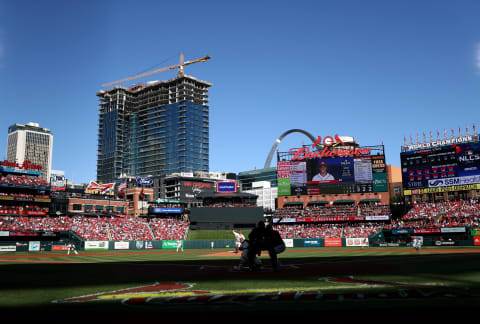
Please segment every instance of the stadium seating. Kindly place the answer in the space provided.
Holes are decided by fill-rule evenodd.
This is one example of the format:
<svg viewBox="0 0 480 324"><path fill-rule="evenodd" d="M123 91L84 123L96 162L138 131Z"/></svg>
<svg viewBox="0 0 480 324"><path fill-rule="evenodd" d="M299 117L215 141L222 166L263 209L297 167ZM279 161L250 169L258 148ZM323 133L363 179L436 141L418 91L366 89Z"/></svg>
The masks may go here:
<svg viewBox="0 0 480 324"><path fill-rule="evenodd" d="M410 210L400 219L391 221L391 224L385 226L386 229L413 228L434 228L457 227L466 226L470 227L474 226L478 226L480 218L480 205L478 201L470 200L460 200L456 201L447 201L432 203L415 203Z"/></svg>
<svg viewBox="0 0 480 324"><path fill-rule="evenodd" d="M334 221L327 223L301 223L295 222L278 224L274 226L280 233L283 238L354 238L367 237L382 229L418 228L469 227L479 227L480 221L480 205L477 201L463 200L457 201L430 203L417 203L401 218L386 222L360 221ZM28 217L20 214L13 216L0 216L0 231L74 231L86 240L172 240L183 239L189 226L188 222L172 218L125 218L103 217L85 217L81 216L69 217ZM294 218L328 216L343 217L352 216L373 216L390 215L390 206L377 204L354 205L341 206L332 205L301 208L289 207L277 209L274 214L274 222L280 218ZM0 209L41 211L46 209L32 203L22 206L0 205Z"/></svg>
<svg viewBox="0 0 480 324"><path fill-rule="evenodd" d="M67 231L72 230L86 240L170 240L183 239L189 224L175 219L149 219L131 218L91 217L30 217L8 216L0 216L0 230L7 231Z"/></svg>
<svg viewBox="0 0 480 324"><path fill-rule="evenodd" d="M391 216L390 205L378 204L343 205L332 205L328 204L321 206L307 206L305 209L296 207L286 207L277 209L273 214L273 218L284 218L319 217L343 217L366 216Z"/></svg>
<svg viewBox="0 0 480 324"><path fill-rule="evenodd" d="M367 237L383 228L378 224L370 224L347 225L343 224L296 224L292 225L288 224L274 226L274 229L278 230L283 239L302 238L360 238Z"/></svg>
<svg viewBox="0 0 480 324"><path fill-rule="evenodd" d="M24 175L12 175L8 174L10 175L0 175L0 183L10 184L17 185L38 186L47 186L49 185L47 181L41 178Z"/></svg>

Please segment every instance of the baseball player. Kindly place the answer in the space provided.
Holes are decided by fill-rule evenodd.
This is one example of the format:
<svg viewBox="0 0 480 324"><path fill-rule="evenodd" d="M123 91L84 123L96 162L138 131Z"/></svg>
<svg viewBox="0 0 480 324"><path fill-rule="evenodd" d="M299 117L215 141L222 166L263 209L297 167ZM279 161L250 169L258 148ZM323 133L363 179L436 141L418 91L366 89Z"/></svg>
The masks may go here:
<svg viewBox="0 0 480 324"><path fill-rule="evenodd" d="M240 228L239 232L237 232L234 230L232 230L233 233L235 237L235 253L238 253L240 247L242 243L241 239L245 240L245 238L243 234L242 235L242 231Z"/></svg>
<svg viewBox="0 0 480 324"><path fill-rule="evenodd" d="M361 245L361 249L363 250L365 246L369 248L369 242L368 238L364 238Z"/></svg>
<svg viewBox="0 0 480 324"><path fill-rule="evenodd" d="M240 259L240 262L238 266L234 266L234 270L249 270L248 263L248 252L249 244L248 239L247 241L243 235L240 238L240 243L239 250L242 251ZM260 269L262 266L262 262L259 258L255 256L254 262L256 266Z"/></svg>
<svg viewBox="0 0 480 324"><path fill-rule="evenodd" d="M277 257L277 255L285 251L286 247L285 243L281 237L280 233L278 231L274 230L272 224L270 224L266 226L267 231L266 234L266 238L272 242L273 247L273 251L269 251L269 254L272 261L272 266L274 270L275 271L280 270L279 269L281 265Z"/></svg>
<svg viewBox="0 0 480 324"><path fill-rule="evenodd" d="M415 251L419 251L421 247L421 242L420 238L416 237L413 237L413 239L412 246L417 250Z"/></svg>
<svg viewBox="0 0 480 324"><path fill-rule="evenodd" d="M67 246L67 255L70 255L70 252L74 252L77 256L78 254L78 253L75 246L71 241Z"/></svg>
<svg viewBox="0 0 480 324"><path fill-rule="evenodd" d="M176 252L178 253L178 252L180 248L183 253L183 247L182 242L181 240L177 240L177 248Z"/></svg>

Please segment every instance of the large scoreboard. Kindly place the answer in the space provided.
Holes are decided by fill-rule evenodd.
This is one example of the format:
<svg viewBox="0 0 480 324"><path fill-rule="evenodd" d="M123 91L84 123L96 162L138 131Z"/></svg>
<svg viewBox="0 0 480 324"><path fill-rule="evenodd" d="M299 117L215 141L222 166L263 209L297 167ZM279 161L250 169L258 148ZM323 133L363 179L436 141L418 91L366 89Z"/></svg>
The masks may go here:
<svg viewBox="0 0 480 324"><path fill-rule="evenodd" d="M478 136L466 136L445 141L412 146L403 148L400 155L402 172L402 182L405 195L439 192L458 190L480 189L480 144Z"/></svg>
<svg viewBox="0 0 480 324"><path fill-rule="evenodd" d="M300 160L280 158L277 164L278 196L299 195L336 194L355 193L388 192L385 156L382 148L375 154L369 149L360 150L368 154L341 156L345 154L328 154L314 154L310 153L308 157Z"/></svg>

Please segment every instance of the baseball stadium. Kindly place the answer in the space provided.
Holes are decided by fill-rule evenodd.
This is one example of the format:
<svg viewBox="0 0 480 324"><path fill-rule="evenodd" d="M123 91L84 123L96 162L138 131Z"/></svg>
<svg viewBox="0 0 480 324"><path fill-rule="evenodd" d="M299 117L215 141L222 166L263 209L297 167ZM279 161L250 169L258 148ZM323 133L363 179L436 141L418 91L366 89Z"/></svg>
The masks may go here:
<svg viewBox="0 0 480 324"><path fill-rule="evenodd" d="M46 181L39 178L37 172L14 170L4 163L0 171L0 268L1 276L0 313L18 320L74 321L93 322L107 319L109 323L145 320L229 322L247 322L265 316L271 320L287 322L287 318L339 322L363 322L448 321L473 320L480 301L480 144L477 134L407 144L403 144L400 156L402 167L395 168L387 164L383 145L361 146L351 137L334 135L316 138L307 133L313 143L279 153L276 146L288 131L277 141L267 159L266 166L276 151L278 194L275 210L267 213L258 203L255 195L240 191L236 180L217 181L214 192L199 193L200 205L188 208L182 200L160 199L145 202L147 214L129 218L120 212L106 215L93 205L90 193L88 213L52 214L49 210L57 196ZM254 253L256 268L243 263L243 249L238 247L235 234L240 233L253 247L253 235L262 223L281 235L285 249L277 254L278 264L274 267L271 249L260 245ZM145 192L143 185L133 190L141 195Z"/></svg>

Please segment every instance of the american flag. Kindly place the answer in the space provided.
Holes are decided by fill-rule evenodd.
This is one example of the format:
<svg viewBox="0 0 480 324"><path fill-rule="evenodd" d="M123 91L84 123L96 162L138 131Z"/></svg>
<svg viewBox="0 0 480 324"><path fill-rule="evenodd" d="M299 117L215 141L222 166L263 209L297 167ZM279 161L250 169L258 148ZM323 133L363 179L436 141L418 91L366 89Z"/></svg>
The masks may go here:
<svg viewBox="0 0 480 324"><path fill-rule="evenodd" d="M119 186L118 188L118 192L122 192L126 187L126 182L122 182Z"/></svg>

